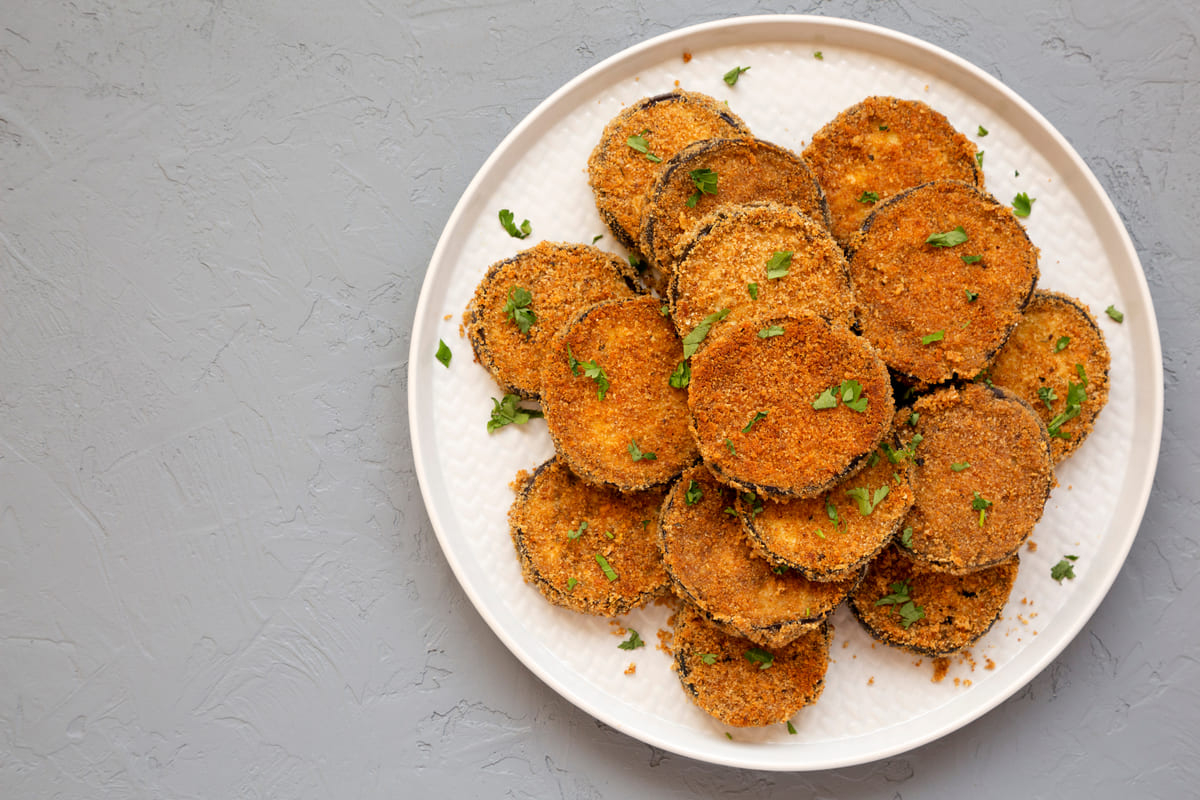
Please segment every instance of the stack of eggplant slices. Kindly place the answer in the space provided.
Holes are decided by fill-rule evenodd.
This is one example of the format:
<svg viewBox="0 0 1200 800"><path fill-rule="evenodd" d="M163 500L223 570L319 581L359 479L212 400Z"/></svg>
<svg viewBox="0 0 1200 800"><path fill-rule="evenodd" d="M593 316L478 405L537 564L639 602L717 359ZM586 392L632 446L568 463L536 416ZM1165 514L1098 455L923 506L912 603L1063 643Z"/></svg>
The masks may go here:
<svg viewBox="0 0 1200 800"><path fill-rule="evenodd" d="M1038 289L1038 251L1014 214L985 190L981 152L940 113L919 101L870 96L824 125L801 155L755 137L741 118L707 95L681 90L642 99L609 121L588 162L589 181L601 219L633 255L627 260L588 244L544 241L488 268L463 317L475 354L506 395L493 412L495 426L543 415L557 454L515 480L509 527L524 576L551 603L585 614L615 617L663 596L676 598L669 643L678 679L699 707L730 726L784 723L821 694L833 631L827 619L842 602L880 642L926 656L944 656L971 646L996 621L1014 586L1020 549L1043 513L1058 463L1078 449L1108 397L1109 354L1100 329L1084 304L1062 293Z"/></svg>

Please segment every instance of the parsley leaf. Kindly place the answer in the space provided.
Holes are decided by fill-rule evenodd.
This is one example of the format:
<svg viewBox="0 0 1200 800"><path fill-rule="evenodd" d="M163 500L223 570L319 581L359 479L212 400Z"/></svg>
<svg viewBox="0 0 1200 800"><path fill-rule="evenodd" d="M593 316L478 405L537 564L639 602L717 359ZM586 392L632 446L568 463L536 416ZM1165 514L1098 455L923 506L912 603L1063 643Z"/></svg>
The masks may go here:
<svg viewBox="0 0 1200 800"><path fill-rule="evenodd" d="M452 353L450 349L443 340L439 339L439 345L435 355L435 358L447 368L451 365Z"/></svg>
<svg viewBox="0 0 1200 800"><path fill-rule="evenodd" d="M762 671L769 668L773 665L774 656L767 651L759 648L751 648L744 653L744 657L752 663L757 663Z"/></svg>
<svg viewBox="0 0 1200 800"><path fill-rule="evenodd" d="M922 337L921 342L924 345L928 345L934 342L944 340L944 331L938 330L926 335Z"/></svg>
<svg viewBox="0 0 1200 800"><path fill-rule="evenodd" d="M757 336L762 339L775 337L783 335L784 331L783 327L779 325L772 325L758 331Z"/></svg>
<svg viewBox="0 0 1200 800"><path fill-rule="evenodd" d="M654 461L657 457L655 453L651 452L644 452L640 449L635 440L631 440L627 448L634 462L643 460Z"/></svg>
<svg viewBox="0 0 1200 800"><path fill-rule="evenodd" d="M702 194L716 195L718 190L718 174L710 169L702 168L688 172L690 177L696 189L687 202L688 207L695 207Z"/></svg>
<svg viewBox="0 0 1200 800"><path fill-rule="evenodd" d="M790 735L796 735L797 731L792 722L789 719L786 723L787 730Z"/></svg>
<svg viewBox="0 0 1200 800"><path fill-rule="evenodd" d="M1015 215L1021 217L1027 217L1031 214L1032 205L1035 200L1030 198L1026 193L1022 192L1017 194L1013 199L1012 204L1013 210Z"/></svg>
<svg viewBox="0 0 1200 800"><path fill-rule="evenodd" d="M669 378L669 385L674 388L682 389L687 387L690 382L690 364L685 360L679 363Z"/></svg>
<svg viewBox="0 0 1200 800"><path fill-rule="evenodd" d="M1052 410L1051 402L1058 399L1058 397L1053 388L1046 386L1038 387L1037 394L1046 406L1048 410Z"/></svg>
<svg viewBox="0 0 1200 800"><path fill-rule="evenodd" d="M876 601L875 606L890 605L899 606L900 623L905 629L909 628L914 622L925 617L923 607L915 604L910 597L910 584L906 581L891 583L889 587L893 593Z"/></svg>
<svg viewBox="0 0 1200 800"><path fill-rule="evenodd" d="M950 465L953 472L961 472L967 469L971 466L969 462L955 462Z"/></svg>
<svg viewBox="0 0 1200 800"><path fill-rule="evenodd" d="M1065 408L1047 424L1048 433L1054 437L1066 439L1070 439L1070 434L1061 431L1061 426L1081 413L1081 404L1087 400L1086 386L1088 381L1081 365L1077 364L1077 370L1082 382L1078 384L1068 380L1068 389Z"/></svg>
<svg viewBox="0 0 1200 800"><path fill-rule="evenodd" d="M911 549L912 543L913 530L911 526L904 528L901 533L900 540L900 544L907 549Z"/></svg>
<svg viewBox="0 0 1200 800"><path fill-rule="evenodd" d="M530 329L537 321L536 315L530 306L532 302L532 293L528 290L521 287L512 287L502 310L517 326L521 333L527 335Z"/></svg>
<svg viewBox="0 0 1200 800"><path fill-rule="evenodd" d="M588 521L581 521L578 528L569 530L568 535L568 539L572 540L576 540L581 537L588 527Z"/></svg>
<svg viewBox="0 0 1200 800"><path fill-rule="evenodd" d="M968 302L974 302L978 298L979 294L978 292L973 292L968 289L964 289L967 297Z"/></svg>
<svg viewBox="0 0 1200 800"><path fill-rule="evenodd" d="M758 285L755 281L747 284L747 291L752 301L753 300L757 300L758 294Z"/></svg>
<svg viewBox="0 0 1200 800"><path fill-rule="evenodd" d="M979 124L977 134L980 137L984 137L988 135L988 130Z"/></svg>
<svg viewBox="0 0 1200 800"><path fill-rule="evenodd" d="M1067 336L1061 336L1056 342L1054 348L1055 353L1060 352L1068 346L1070 342L1070 338Z"/></svg>
<svg viewBox="0 0 1200 800"><path fill-rule="evenodd" d="M1124 316L1123 312L1116 309L1115 305L1111 305L1106 308L1105 312L1110 318L1119 323L1123 322Z"/></svg>
<svg viewBox="0 0 1200 800"><path fill-rule="evenodd" d="M984 150L979 150L976 154L977 165L981 168L983 163L984 155Z"/></svg>
<svg viewBox="0 0 1200 800"><path fill-rule="evenodd" d="M703 497L703 487L694 480L690 480L687 488L685 491L685 498L687 505L692 506L699 502Z"/></svg>
<svg viewBox="0 0 1200 800"><path fill-rule="evenodd" d="M506 232L511 236L518 239L523 239L527 237L531 234L531 226L528 219L524 220L519 229L514 223L514 214L508 209L502 209L499 213L499 219L500 223Z"/></svg>
<svg viewBox="0 0 1200 800"><path fill-rule="evenodd" d="M971 264L977 263L981 261L983 255L964 255L960 257L964 263Z"/></svg>
<svg viewBox="0 0 1200 800"><path fill-rule="evenodd" d="M755 493L750 491L740 493L740 498L745 505L749 507L751 518L755 517L762 512L764 508L762 498Z"/></svg>
<svg viewBox="0 0 1200 800"><path fill-rule="evenodd" d="M734 445L732 441L727 437L724 441L725 446L731 455L736 455L736 450Z"/></svg>
<svg viewBox="0 0 1200 800"><path fill-rule="evenodd" d="M594 558L599 566L600 566L606 577L611 582L615 582L619 576L602 554L595 554Z"/></svg>
<svg viewBox="0 0 1200 800"><path fill-rule="evenodd" d="M717 659L716 654L710 653L700 654L701 661L707 665L711 665L715 663Z"/></svg>
<svg viewBox="0 0 1200 800"><path fill-rule="evenodd" d="M889 494L889 486L885 484L875 490L873 495L869 494L869 490L864 487L858 487L847 490L845 494L856 501L859 509L860 515L865 516L870 515L881 501Z"/></svg>
<svg viewBox="0 0 1200 800"><path fill-rule="evenodd" d="M982 497L978 491L973 492L972 509L980 511L979 520L979 526L983 527L986 518L987 510L994 504Z"/></svg>
<svg viewBox="0 0 1200 800"><path fill-rule="evenodd" d="M654 154L649 151L649 144L645 136L649 131L645 128L641 133L627 138L627 145L634 150L646 156L647 160L656 163L662 162L662 158Z"/></svg>
<svg viewBox="0 0 1200 800"><path fill-rule="evenodd" d="M814 51L813 56L816 60L823 60L823 55L822 51Z"/></svg>
<svg viewBox="0 0 1200 800"><path fill-rule="evenodd" d="M572 591L579 582L575 577L569 577L567 583L567 590L568 592Z"/></svg>
<svg viewBox="0 0 1200 800"><path fill-rule="evenodd" d="M776 279L784 277L788 274L793 255L793 251L776 251L768 261L766 266L768 279Z"/></svg>
<svg viewBox="0 0 1200 800"><path fill-rule="evenodd" d="M619 649L630 651L640 647L644 647L645 644L636 630L632 629L628 629L630 635L628 639L618 644Z"/></svg>
<svg viewBox="0 0 1200 800"><path fill-rule="evenodd" d="M862 385L857 381L849 378L840 385L842 403L853 411L860 413L865 412L868 403L868 399L862 395Z"/></svg>
<svg viewBox="0 0 1200 800"><path fill-rule="evenodd" d="M961 225L952 230L944 232L930 234L924 242L935 247L949 248L962 244L969 240L964 228Z"/></svg>
<svg viewBox="0 0 1200 800"><path fill-rule="evenodd" d="M752 418L742 430L743 433L748 433L755 423L767 417L768 412L760 411L755 413L754 417Z"/></svg>
<svg viewBox="0 0 1200 800"><path fill-rule="evenodd" d="M864 191L857 199L856 197L857 202L867 204L873 204L878 202L880 198L878 193L871 191Z"/></svg>
<svg viewBox="0 0 1200 800"><path fill-rule="evenodd" d="M723 309L705 317L692 331L683 338L683 350L685 359L691 357L708 334L713 324L723 319L730 313L730 309Z"/></svg>
<svg viewBox="0 0 1200 800"><path fill-rule="evenodd" d="M610 387L610 383L604 370L595 360L583 362L575 361L572 367L573 372L578 375L579 373L575 371L575 367L581 367L583 371L583 375L594 380L597 386L597 395L599 400L603 401Z"/></svg>
<svg viewBox="0 0 1200 800"><path fill-rule="evenodd" d="M1073 569L1073 562L1077 560L1079 556L1071 555L1065 555L1062 559L1051 568L1051 578L1061 583L1064 577L1073 580L1076 576Z"/></svg>
<svg viewBox="0 0 1200 800"><path fill-rule="evenodd" d="M591 244L595 245L599 240L603 238L603 234L598 234L593 237Z"/></svg>
<svg viewBox="0 0 1200 800"><path fill-rule="evenodd" d="M491 412L491 416L487 424L487 431L491 433L500 428L510 424L526 424L530 419L544 417L543 411L535 409L528 409L517 406L521 399L517 394L507 394L500 400L492 398L494 406Z"/></svg>
<svg viewBox="0 0 1200 800"><path fill-rule="evenodd" d="M830 409L836 407L838 401L836 391L838 387L832 387L820 393L811 405L816 410Z"/></svg>
<svg viewBox="0 0 1200 800"><path fill-rule="evenodd" d="M751 67L744 67L736 66L732 69L723 75L723 80L730 86L734 86L737 82L741 74L749 70Z"/></svg>

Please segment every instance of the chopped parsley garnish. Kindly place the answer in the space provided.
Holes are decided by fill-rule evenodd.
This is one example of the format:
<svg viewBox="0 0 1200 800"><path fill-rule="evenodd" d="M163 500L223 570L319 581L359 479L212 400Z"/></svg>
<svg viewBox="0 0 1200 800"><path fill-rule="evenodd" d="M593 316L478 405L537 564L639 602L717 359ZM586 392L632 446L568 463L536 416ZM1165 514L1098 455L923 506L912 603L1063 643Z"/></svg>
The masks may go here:
<svg viewBox="0 0 1200 800"><path fill-rule="evenodd" d="M492 398L494 406L491 412L491 416L487 424L487 431L491 433L500 428L512 424L524 424L534 418L541 418L545 415L540 410L524 408L518 405L521 399L517 394L507 394L500 400Z"/></svg>
<svg viewBox="0 0 1200 800"><path fill-rule="evenodd" d="M918 423L920 415L919 412L914 411L910 415L906 423L911 426L916 426Z"/></svg>
<svg viewBox="0 0 1200 800"><path fill-rule="evenodd" d="M648 160L654 163L659 163L663 159L649 151L649 144L645 136L649 131L645 128L641 133L627 138L627 145L634 150L646 156Z"/></svg>
<svg viewBox="0 0 1200 800"><path fill-rule="evenodd" d="M934 342L943 340L945 335L943 330L938 330L926 335L922 337L921 342L924 345L928 345Z"/></svg>
<svg viewBox="0 0 1200 800"><path fill-rule="evenodd" d="M776 279L784 277L788 274L793 255L793 251L776 251L768 261L766 266L768 279Z"/></svg>
<svg viewBox="0 0 1200 800"><path fill-rule="evenodd" d="M688 506L694 505L700 501L703 497L703 487L694 480L690 480L687 488L685 491L685 499Z"/></svg>
<svg viewBox="0 0 1200 800"><path fill-rule="evenodd" d="M640 271L640 270L644 269L645 265L643 261L635 254L631 254L628 256L628 260L631 266Z"/></svg>
<svg viewBox="0 0 1200 800"><path fill-rule="evenodd" d="M679 363L669 378L669 385L674 388L682 389L687 387L690 382L690 364L686 360Z"/></svg>
<svg viewBox="0 0 1200 800"><path fill-rule="evenodd" d="M537 321L536 315L530 306L532 302L532 293L528 290L521 287L511 287L506 302L502 310L518 327L522 334L528 334L529 330Z"/></svg>
<svg viewBox="0 0 1200 800"><path fill-rule="evenodd" d="M1052 401L1059 399L1053 388L1045 386L1038 388L1037 393L1038 396L1046 406L1048 410L1052 410Z"/></svg>
<svg viewBox="0 0 1200 800"><path fill-rule="evenodd" d="M707 665L712 665L716 662L717 658L716 654L710 653L700 654L701 661Z"/></svg>
<svg viewBox="0 0 1200 800"><path fill-rule="evenodd" d="M961 472L966 470L971 466L969 462L955 462L950 465L953 472Z"/></svg>
<svg viewBox="0 0 1200 800"><path fill-rule="evenodd" d="M779 325L772 325L758 331L757 336L762 339L775 337L783 335L784 331L783 327Z"/></svg>
<svg viewBox="0 0 1200 800"><path fill-rule="evenodd" d="M1047 425L1048 433L1053 437L1069 439L1071 434L1061 431L1061 426L1081 413L1082 403L1086 401L1087 397L1086 387L1087 383L1086 375L1083 370L1082 365L1077 364L1076 368L1081 380L1079 384L1069 381L1065 409L1049 421Z"/></svg>
<svg viewBox="0 0 1200 800"><path fill-rule="evenodd" d="M636 630L632 629L628 629L629 634L629 638L617 645L620 649L630 651L640 647L644 647L645 644Z"/></svg>
<svg viewBox="0 0 1200 800"><path fill-rule="evenodd" d="M740 498L745 505L749 507L752 518L763 512L763 501L756 493L749 491L740 493Z"/></svg>
<svg viewBox="0 0 1200 800"><path fill-rule="evenodd" d="M737 82L742 73L747 71L752 67L746 67L736 66L723 75L723 80L730 86L734 86Z"/></svg>
<svg viewBox="0 0 1200 800"><path fill-rule="evenodd" d="M837 387L832 387L821 392L813 402L812 407L816 410L822 410L835 408L837 404Z"/></svg>
<svg viewBox="0 0 1200 800"><path fill-rule="evenodd" d="M595 554L594 558L599 566L600 566L606 577L610 582L615 582L619 576L602 554Z"/></svg>
<svg viewBox="0 0 1200 800"><path fill-rule="evenodd" d="M755 413L754 417L752 418L742 430L743 433L748 433L755 423L767 417L768 412L760 411Z"/></svg>
<svg viewBox="0 0 1200 800"><path fill-rule="evenodd" d="M987 514L987 510L994 504L987 500L980 495L978 491L973 492L972 509L980 512L979 519L979 526L983 527Z"/></svg>
<svg viewBox="0 0 1200 800"><path fill-rule="evenodd" d="M839 400L848 408L859 413L865 412L869 399L863 396L861 383L853 379L847 379L840 384L832 387L820 393L811 405L816 410L822 410L835 408Z"/></svg>
<svg viewBox="0 0 1200 800"><path fill-rule="evenodd" d="M715 171L705 168L689 171L690 177L696 189L687 201L688 207L695 207L702 194L716 195L718 188L718 176Z"/></svg>
<svg viewBox="0 0 1200 800"><path fill-rule="evenodd" d="M595 244L601 239L603 238L603 234L599 234L594 236L591 243L594 245Z"/></svg>
<svg viewBox="0 0 1200 800"><path fill-rule="evenodd" d="M435 355L435 358L446 367L448 368L451 362L452 357L452 353L450 349L443 340L439 339L439 345Z"/></svg>
<svg viewBox="0 0 1200 800"><path fill-rule="evenodd" d="M817 60L823 60L823 55L822 51L816 51L813 53L813 57Z"/></svg>
<svg viewBox="0 0 1200 800"><path fill-rule="evenodd" d="M871 191L864 191L857 199L856 197L857 202L867 204L873 204L878 202L880 198L878 193Z"/></svg>
<svg viewBox="0 0 1200 800"><path fill-rule="evenodd" d="M1119 323L1123 322L1124 316L1123 312L1116 309L1114 305L1110 305L1105 310L1105 312L1110 318Z"/></svg>
<svg viewBox="0 0 1200 800"><path fill-rule="evenodd" d="M631 440L627 448L634 462L643 460L654 461L657 457L655 453L651 452L644 452L640 449L635 440Z"/></svg>
<svg viewBox="0 0 1200 800"><path fill-rule="evenodd" d="M760 669L764 670L770 668L773 664L774 656L767 651L759 648L751 648L744 653L745 658L752 663L758 664Z"/></svg>
<svg viewBox="0 0 1200 800"><path fill-rule="evenodd" d="M568 535L568 539L572 540L576 540L581 537L588 527L588 521L581 521L579 527L576 529L569 530Z"/></svg>
<svg viewBox="0 0 1200 800"><path fill-rule="evenodd" d="M984 150L979 150L976 154L976 160L979 167L981 168L983 163L984 155Z"/></svg>
<svg viewBox="0 0 1200 800"><path fill-rule="evenodd" d="M597 395L599 400L604 400L607 392L610 388L610 384L604 369L593 360L589 361L583 362L574 361L574 363L569 362L572 368L573 373L579 375L576 371L576 367L582 368L583 375L594 380L597 386ZM573 360L573 356L568 353L569 357Z"/></svg>
<svg viewBox="0 0 1200 800"><path fill-rule="evenodd" d="M732 441L727 437L724 441L725 446L731 455L736 455L736 450L734 445Z"/></svg>
<svg viewBox="0 0 1200 800"><path fill-rule="evenodd" d="M906 630L916 621L925 617L923 607L915 604L910 597L910 584L906 581L891 583L889 587L892 593L875 602L875 606L891 605L899 607L900 623Z"/></svg>
<svg viewBox="0 0 1200 800"><path fill-rule="evenodd" d="M723 319L730 313L730 309L723 309L705 317L692 331L683 338L683 351L685 359L691 357L708 334L713 324Z"/></svg>
<svg viewBox="0 0 1200 800"><path fill-rule="evenodd" d="M825 502L825 508L827 516L833 524L835 531L840 531L842 525L842 521L839 516L836 506L827 498Z"/></svg>
<svg viewBox="0 0 1200 800"><path fill-rule="evenodd" d="M964 255L960 257L964 263L971 264L977 263L981 261L983 255Z"/></svg>
<svg viewBox="0 0 1200 800"><path fill-rule="evenodd" d="M569 577L567 583L567 591L572 591L579 582L575 577Z"/></svg>
<svg viewBox="0 0 1200 800"><path fill-rule="evenodd" d="M847 490L845 494L856 501L859 509L860 515L865 516L870 515L878 505L889 494L889 487L886 483L880 487L871 495L866 487L858 487Z"/></svg>
<svg viewBox="0 0 1200 800"><path fill-rule="evenodd" d="M952 230L944 232L930 234L924 242L935 247L949 248L962 244L969 240L964 228L961 225Z"/></svg>
<svg viewBox="0 0 1200 800"><path fill-rule="evenodd" d="M748 294L752 300L757 300L758 294L758 285L755 281L747 284L747 290Z"/></svg>
<svg viewBox="0 0 1200 800"><path fill-rule="evenodd" d="M1013 210L1015 215L1021 217L1027 217L1031 214L1032 205L1036 199L1031 199L1026 193L1022 192L1017 194L1013 199L1012 204Z"/></svg>
<svg viewBox="0 0 1200 800"><path fill-rule="evenodd" d="M881 124L878 126L878 130L881 131L885 132L889 130L890 129L888 125L886 124Z"/></svg>
<svg viewBox="0 0 1200 800"><path fill-rule="evenodd" d="M1054 348L1055 353L1060 352L1068 346L1070 342L1070 337L1066 336L1061 336L1056 342Z"/></svg>
<svg viewBox="0 0 1200 800"><path fill-rule="evenodd" d="M913 530L911 526L904 528L901 533L900 540L901 545L906 548L911 549L912 543Z"/></svg>
<svg viewBox="0 0 1200 800"><path fill-rule="evenodd" d="M531 225L528 219L524 220L519 229L514 222L514 214L508 209L503 209L499 211L499 219L500 223L506 232L511 236L518 239L523 239L527 237L531 234Z"/></svg>
<svg viewBox="0 0 1200 800"><path fill-rule="evenodd" d="M660 315L664 317L668 316L670 312L669 304L664 304L660 306L659 311Z"/></svg>
<svg viewBox="0 0 1200 800"><path fill-rule="evenodd" d="M981 125L977 127L978 129L977 133L979 137L984 137L988 135L988 130Z"/></svg>
<svg viewBox="0 0 1200 800"><path fill-rule="evenodd" d="M978 292L973 292L968 289L964 289L967 297L968 302L974 302L978 298L979 294Z"/></svg>
<svg viewBox="0 0 1200 800"><path fill-rule="evenodd" d="M789 719L786 723L787 730L789 734L794 735L798 733L792 722Z"/></svg>
<svg viewBox="0 0 1200 800"><path fill-rule="evenodd" d="M614 532L610 530L605 532L604 536L610 540L611 540L615 539Z"/></svg>
<svg viewBox="0 0 1200 800"><path fill-rule="evenodd" d="M1064 578L1073 580L1076 576L1073 569L1073 562L1077 560L1079 556L1073 555L1065 555L1062 559L1051 568L1051 578L1061 583Z"/></svg>

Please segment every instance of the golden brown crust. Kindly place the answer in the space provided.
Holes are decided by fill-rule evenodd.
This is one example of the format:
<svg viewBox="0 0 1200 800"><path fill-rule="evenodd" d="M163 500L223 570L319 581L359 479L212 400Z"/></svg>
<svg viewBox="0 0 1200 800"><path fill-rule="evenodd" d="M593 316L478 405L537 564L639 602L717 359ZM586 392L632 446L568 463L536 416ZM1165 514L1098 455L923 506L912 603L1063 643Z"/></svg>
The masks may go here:
<svg viewBox="0 0 1200 800"><path fill-rule="evenodd" d="M640 250L659 268L669 275L677 259L680 236L722 204L770 201L797 207L824 226L828 225L828 215L823 194L807 165L793 152L777 145L750 137L710 139L693 143L670 159L650 190L644 211L640 239ZM716 194L700 193L690 174L703 168L717 173ZM694 194L697 201L689 207L689 200Z"/></svg>
<svg viewBox="0 0 1200 800"><path fill-rule="evenodd" d="M1055 463L1061 462L1075 451L1092 430L1096 419L1108 399L1110 355L1102 332L1086 305L1077 299L1058 292L1037 291L1013 332L986 373L994 384L1011 390L1030 404L1051 430L1051 450ZM1050 425L1067 410L1071 385L1081 386L1086 395L1077 415L1055 426Z"/></svg>
<svg viewBox="0 0 1200 800"><path fill-rule="evenodd" d="M743 535L734 492L716 481L704 467L697 466L684 473L667 495L660 518L659 544L675 593L698 608L708 619L732 635L744 637L766 647L781 647L822 622L845 597L861 577L857 572L836 582L816 583L783 568L777 573L768 562L755 554ZM688 491L701 495L689 503Z"/></svg>
<svg viewBox="0 0 1200 800"><path fill-rule="evenodd" d="M909 558L894 546L886 549L871 565L864 580L851 595L848 603L851 610L872 636L884 643L924 655L939 656L955 652L973 644L988 631L997 619L1009 596L1018 571L1019 561L1016 555L998 564L961 576L935 571ZM900 602L879 603L883 599L897 594L897 583L908 589L906 595L922 615L905 628L904 621L918 615Z"/></svg>
<svg viewBox="0 0 1200 800"><path fill-rule="evenodd" d="M670 321L661 312L662 301L650 296L601 303L586 309L562 329L550 347L542 371L542 403L548 430L560 457L584 480L626 491L642 490L672 480L698 459L698 451L688 429L687 391L670 386L669 379L683 359L682 346ZM601 382L586 374L587 365L593 363L602 369L609 386L600 400ZM651 455L634 459L638 452Z"/></svg>
<svg viewBox="0 0 1200 800"><path fill-rule="evenodd" d="M673 641L673 668L699 708L726 724L743 727L783 723L802 708L815 702L822 692L828 664L832 627L826 622L784 647L763 652L751 641L732 636L714 627L695 610L686 606L675 614ZM770 666L762 668L768 656Z"/></svg>
<svg viewBox="0 0 1200 800"><path fill-rule="evenodd" d="M771 498L809 497L822 493L863 466L890 427L894 408L889 373L868 342L844 329L836 328L813 314L760 321L750 320L730 325L722 323L712 329L704 346L693 356L688 401L694 435L705 463L721 481ZM812 407L815 400L824 392L847 381L857 381L867 402L864 411L855 411L842 402L822 411ZM773 327L781 329L780 335L759 336Z"/></svg>
<svg viewBox="0 0 1200 800"><path fill-rule="evenodd" d="M464 315L466 331L477 359L486 367L503 390L531 400L540 397L540 369L551 340L560 327L584 308L602 300L635 296L636 273L625 260L590 245L542 241L533 247L492 265L480 283ZM537 321L524 334L504 308L513 288L523 288L532 293L531 307Z"/></svg>
<svg viewBox="0 0 1200 800"><path fill-rule="evenodd" d="M853 324L854 302L846 259L826 229L794 206L758 202L723 206L703 218L681 239L680 258L672 274L669 290L672 318L682 337L693 330L705 317L724 308L730 309L730 323L742 317L773 317L801 311L816 313L832 323L844 326ZM767 265L777 253L792 253L786 275L769 279Z"/></svg>
<svg viewBox="0 0 1200 800"><path fill-rule="evenodd" d="M637 250L644 206L648 192L669 159L692 142L719 136L734 136L748 134L749 130L743 121L711 97L696 92L674 91L639 100L608 122L588 161L589 184L593 191L598 211L617 239L628 248ZM645 139L649 154L660 160L656 161L628 145L629 138L641 135Z"/></svg>
<svg viewBox="0 0 1200 800"><path fill-rule="evenodd" d="M582 482L555 457L545 463L523 481L509 513L510 531L526 580L536 586L551 603L584 613L609 616L621 615L665 592L668 582L660 557L655 532L664 491L622 493ZM597 556L602 558L617 578L611 580Z"/></svg>
<svg viewBox="0 0 1200 800"><path fill-rule="evenodd" d="M890 368L916 382L931 385L958 378L973 378L988 365L1018 322L1038 280L1037 250L1010 209L971 185L956 181L937 181L908 190L883 203L868 217L848 254L861 332L874 344ZM961 226L969 239L960 245L939 247L926 241L931 235L952 231Z"/></svg>
<svg viewBox="0 0 1200 800"><path fill-rule="evenodd" d="M859 574L862 568L892 540L914 501L910 480L912 460L896 454L898 449L880 447L865 468L818 497L762 504L762 513L752 514L742 505L742 519L752 546L771 563L788 567L815 581L839 580L850 574ZM865 506L854 496L859 494L866 499Z"/></svg>
<svg viewBox="0 0 1200 800"><path fill-rule="evenodd" d="M831 218L831 231L844 247L876 204L859 201L865 192L875 192L882 201L909 188L937 179L955 179L983 187L983 174L976 158L976 147L951 125L945 116L919 101L873 96L845 110L816 133L803 155L825 193Z"/></svg>
<svg viewBox="0 0 1200 800"><path fill-rule="evenodd" d="M1041 516L1053 482L1053 468L1045 426L1028 404L1009 391L979 383L941 389L916 401L913 408L920 415L914 430L920 435L913 478L915 502L904 524L913 529L910 555L941 571L965 573L995 564L1017 552Z"/></svg>

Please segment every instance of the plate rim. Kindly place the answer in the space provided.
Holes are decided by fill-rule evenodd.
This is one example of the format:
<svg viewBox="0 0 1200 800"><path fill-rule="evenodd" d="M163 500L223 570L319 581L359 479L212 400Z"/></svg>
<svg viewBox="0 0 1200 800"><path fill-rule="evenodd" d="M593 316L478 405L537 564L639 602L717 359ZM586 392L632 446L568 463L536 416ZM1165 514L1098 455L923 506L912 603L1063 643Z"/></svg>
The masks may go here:
<svg viewBox="0 0 1200 800"><path fill-rule="evenodd" d="M520 662L545 684L585 713L640 741L700 761L739 768L784 771L809 771L863 764L905 752L939 739L979 718L1023 688L1071 644L1109 593L1141 526L1156 471L1163 426L1163 375L1161 342L1145 272L1128 231L1107 193L1078 153L1052 124L1011 88L976 65L949 51L914 36L882 26L843 18L804 14L755 14L718 19L665 32L619 50L565 82L530 111L495 147L464 189L443 228L429 262L414 313L407 374L407 403L414 468L428 519L458 583L491 630ZM755 35L750 43L786 39L811 40L831 31L876 38L902 50L914 49L984 84L1037 123L1039 134L1047 135L1087 185L1091 198L1097 200L1126 261L1135 267L1129 277L1147 313L1143 323L1153 358L1135 360L1134 369L1148 369L1152 388L1149 426L1152 433L1140 451L1148 466L1136 493L1128 532L1123 535L1106 571L1088 574L1093 588L1055 645L1036 657L1027 646L1005 666L1015 677L948 721L903 742L848 754L838 752L846 742L876 738L887 729L805 746L811 757L801 762L780 760L777 745L731 747L732 742L717 742L710 752L626 726L624 719L600 706L585 689L571 685L535 657L540 649L518 641L483 600L450 542L433 501L420 421L422 372L436 336L430 324L438 315L429 314L435 285L453 245L451 233L460 226L481 186L510 156L516 142L566 97L579 91L608 71L673 44L718 32L730 40L712 46L745 42L744 32L779 25L770 36ZM953 700L938 709L948 712L960 703Z"/></svg>

